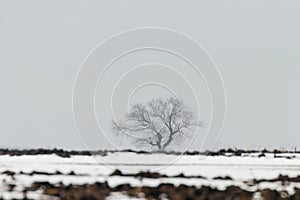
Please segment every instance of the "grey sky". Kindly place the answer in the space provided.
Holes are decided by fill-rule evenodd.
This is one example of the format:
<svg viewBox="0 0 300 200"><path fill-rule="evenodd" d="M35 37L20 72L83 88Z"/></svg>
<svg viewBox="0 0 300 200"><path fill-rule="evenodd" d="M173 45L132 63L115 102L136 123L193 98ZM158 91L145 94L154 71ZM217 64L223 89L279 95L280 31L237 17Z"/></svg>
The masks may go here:
<svg viewBox="0 0 300 200"><path fill-rule="evenodd" d="M194 38L206 48L218 66L224 79L228 99L226 124L218 147L241 147L245 148L268 147L300 147L299 137L300 101L299 84L300 66L300 3L296 1L262 1L258 0L245 2L237 1L153 1L149 2L143 1L52 1L1 1L0 6L0 89L1 93L0 106L0 147L59 147L71 149L83 149L76 135L72 115L72 86L81 62L96 45L111 35L133 28L151 26L175 29ZM108 148L106 142L99 140L99 148Z"/></svg>

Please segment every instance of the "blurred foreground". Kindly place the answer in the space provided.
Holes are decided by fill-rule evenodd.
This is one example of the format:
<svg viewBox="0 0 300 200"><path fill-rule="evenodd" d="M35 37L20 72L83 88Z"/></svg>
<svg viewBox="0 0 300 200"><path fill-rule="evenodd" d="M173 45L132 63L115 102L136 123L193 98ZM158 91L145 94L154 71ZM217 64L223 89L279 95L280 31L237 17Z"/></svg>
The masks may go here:
<svg viewBox="0 0 300 200"><path fill-rule="evenodd" d="M0 151L0 199L106 199L110 200L115 199L209 199L219 200L224 199L300 199L300 153L294 152L264 152L228 151L204 154L194 153L187 153L183 155L176 153L165 154L161 153L131 152L98 152L94 155L89 152L68 152L57 150L42 153L38 151L34 153L30 151Z"/></svg>

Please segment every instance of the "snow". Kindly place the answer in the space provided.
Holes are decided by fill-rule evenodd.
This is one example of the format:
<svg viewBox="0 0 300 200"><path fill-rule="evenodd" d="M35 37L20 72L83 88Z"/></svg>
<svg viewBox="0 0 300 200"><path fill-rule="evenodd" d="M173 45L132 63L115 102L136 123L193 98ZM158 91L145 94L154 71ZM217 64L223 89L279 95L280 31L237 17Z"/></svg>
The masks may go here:
<svg viewBox="0 0 300 200"><path fill-rule="evenodd" d="M0 196L4 199L23 198L22 188L30 186L34 181L47 181L54 184L61 182L65 184L79 184L101 182L107 181L110 186L114 187L118 185L128 183L134 186L148 186L155 187L162 183L172 183L176 185L182 184L194 186L209 186L223 190L229 186L234 185L250 191L255 191L266 188L275 189L279 191L286 190L289 194L293 194L295 187L300 188L300 183L291 183L284 186L279 182L262 182L254 186L249 186L244 182L254 179L268 179L277 178L280 174L294 177L299 175L300 167L300 158L299 154L285 154L279 156L288 156L292 159L282 158L274 158L274 154L266 154L266 157L258 157L258 154L244 154L241 156L210 156L188 155L179 156L177 155L153 154L140 154L125 152L119 152L117 153L110 153L106 156L72 156L69 158L63 158L56 155L34 155L14 156L4 155L0 156ZM115 169L119 169L124 173L134 173L142 171L150 171L172 176L182 173L187 176L202 176L206 178L179 178L171 177L154 179L148 178L139 179L134 177L114 176L109 176ZM41 191L37 191L26 194L32 199L47 199L47 197L41 195ZM20 172L29 173L34 171L41 172L55 173L52 175L35 175L20 174ZM220 176L222 177L229 176L234 180L216 180L212 178ZM16 184L14 191L7 191L7 185L12 183ZM1 173L8 170L17 173L12 177ZM114 196L122 194L113 194L107 199L122 199ZM77 175L68 175L72 171ZM58 171L64 174L54 174ZM123 199L127 198L125 194L124 198Z"/></svg>
<svg viewBox="0 0 300 200"><path fill-rule="evenodd" d="M130 197L127 195L123 193L119 192L113 192L105 199L108 200L147 200L144 198L140 198Z"/></svg>

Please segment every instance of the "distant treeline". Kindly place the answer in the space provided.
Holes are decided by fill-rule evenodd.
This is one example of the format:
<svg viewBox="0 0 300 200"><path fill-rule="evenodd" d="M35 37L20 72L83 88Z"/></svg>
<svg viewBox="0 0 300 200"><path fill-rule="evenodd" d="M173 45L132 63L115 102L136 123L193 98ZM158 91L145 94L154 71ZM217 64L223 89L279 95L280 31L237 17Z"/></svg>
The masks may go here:
<svg viewBox="0 0 300 200"><path fill-rule="evenodd" d="M162 151L138 151L129 149L121 150L104 150L92 151L84 150L86 151L74 150L66 150L54 148L55 149L45 149L41 148L35 149L12 149L2 148L0 151L0 155L20 156L25 155L46 155L55 154L61 157L69 157L73 155L84 155L88 156L93 155L98 155L105 156L109 153L126 152L141 154L146 154L159 153L163 154L184 155L198 155L221 156L241 156L244 154L255 153L259 153L258 157L262 157L269 153L274 154L274 158L275 157L284 157L279 155L281 154L288 153L300 153L300 151L295 150L293 151L273 149L274 150L269 150L265 149L261 150L254 150L234 149L230 148L226 149L221 149L217 151L207 151L203 152L197 151L188 151L184 152L168 151L160 152ZM284 156L285 158L289 156Z"/></svg>

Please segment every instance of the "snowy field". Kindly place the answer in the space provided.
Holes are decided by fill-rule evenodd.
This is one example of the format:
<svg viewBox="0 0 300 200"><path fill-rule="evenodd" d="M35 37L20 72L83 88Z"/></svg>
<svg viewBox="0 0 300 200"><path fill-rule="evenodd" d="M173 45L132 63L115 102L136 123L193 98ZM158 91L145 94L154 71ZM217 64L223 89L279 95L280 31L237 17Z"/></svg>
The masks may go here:
<svg viewBox="0 0 300 200"><path fill-rule="evenodd" d="M179 156L177 155L153 154L140 154L125 152L120 152L116 153L109 153L105 156L72 156L69 158L65 158L54 155L32 155L14 156L4 155L0 156L0 199L24 199L23 189L31 186L32 182L41 181L46 181L53 184L62 183L66 185L71 184L80 184L100 182L107 182L110 187L114 187L123 184L128 183L132 186L148 186L155 187L162 183L172 183L175 185L184 184L190 186L209 186L222 190L229 186L235 185L249 191L255 191L266 188L281 191L286 191L290 194L294 194L294 188L300 188L300 182L292 182L287 184L283 184L279 181L275 182L263 181L253 185L248 182L252 180L271 179L278 178L279 175L286 175L290 177L296 177L300 175L300 154L280 154L281 158L274 158L274 155L270 153L263 157L258 157L258 154L242 154L242 156L210 156L188 155ZM116 169L120 170L124 174L133 174L142 171L156 172L167 176L162 178L141 178L133 176L127 176L111 175ZM43 196L41 191L26 192L26 197L30 199L47 199L47 196ZM111 195L106 199L127 199L125 195L116 193ZM175 177L181 173L185 176Z"/></svg>

